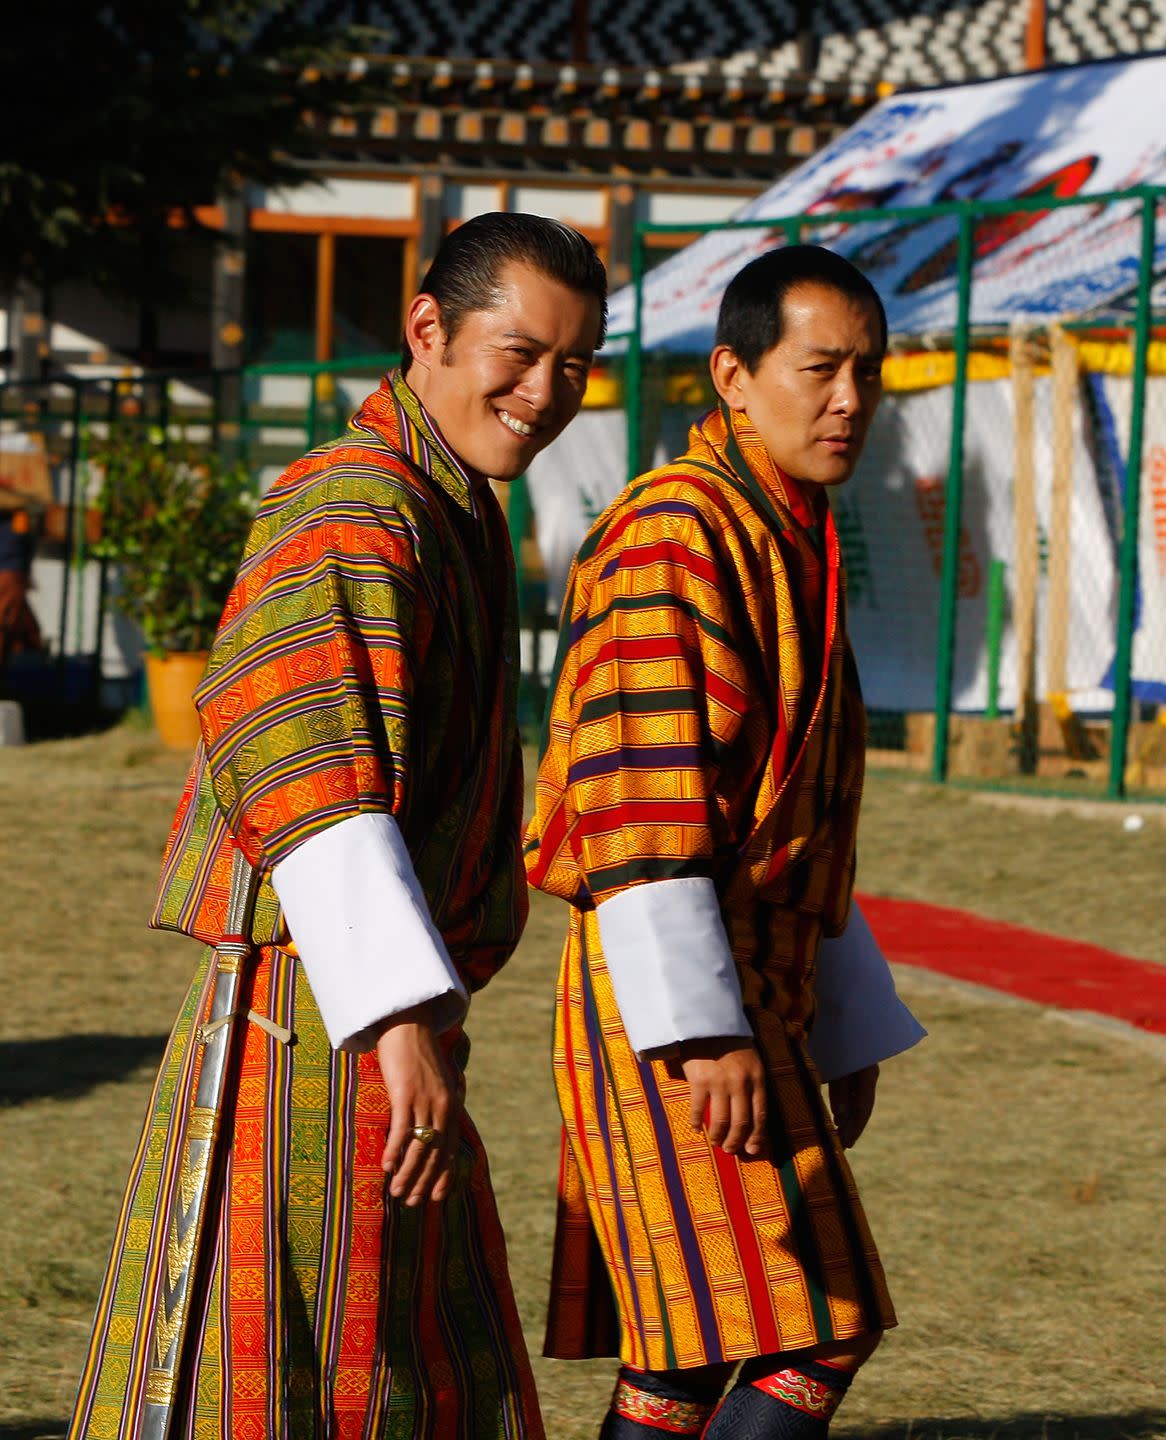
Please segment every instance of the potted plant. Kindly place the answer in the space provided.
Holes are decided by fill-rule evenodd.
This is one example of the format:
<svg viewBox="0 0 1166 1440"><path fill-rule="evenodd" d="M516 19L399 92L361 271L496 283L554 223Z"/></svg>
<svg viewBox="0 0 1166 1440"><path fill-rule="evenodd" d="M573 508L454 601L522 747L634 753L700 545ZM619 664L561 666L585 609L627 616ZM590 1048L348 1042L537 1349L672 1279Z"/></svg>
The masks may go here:
<svg viewBox="0 0 1166 1440"><path fill-rule="evenodd" d="M146 643L147 688L153 717L165 744L189 749L198 738L198 726L191 695L203 671L257 503L247 468L241 461L227 461L213 448L152 428L124 423L117 426L95 458L102 475L97 501L102 533L92 553L118 567L113 603L139 626Z"/></svg>

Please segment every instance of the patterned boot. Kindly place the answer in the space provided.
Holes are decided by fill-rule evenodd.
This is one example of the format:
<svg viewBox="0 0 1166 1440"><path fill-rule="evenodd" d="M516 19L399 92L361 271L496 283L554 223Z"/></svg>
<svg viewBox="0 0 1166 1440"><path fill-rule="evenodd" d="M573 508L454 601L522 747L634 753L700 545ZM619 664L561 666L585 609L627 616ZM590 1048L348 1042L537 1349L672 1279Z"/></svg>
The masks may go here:
<svg viewBox="0 0 1166 1440"><path fill-rule="evenodd" d="M698 1371L641 1372L625 1365L620 1371L609 1410L600 1433L600 1440L661 1440L662 1435L699 1437L703 1434L732 1367L705 1367Z"/></svg>
<svg viewBox="0 0 1166 1440"><path fill-rule="evenodd" d="M736 1383L713 1416L704 1434L706 1440L822 1440L827 1435L830 1421L851 1383L854 1371L831 1362L796 1358L791 1354L747 1362Z"/></svg>

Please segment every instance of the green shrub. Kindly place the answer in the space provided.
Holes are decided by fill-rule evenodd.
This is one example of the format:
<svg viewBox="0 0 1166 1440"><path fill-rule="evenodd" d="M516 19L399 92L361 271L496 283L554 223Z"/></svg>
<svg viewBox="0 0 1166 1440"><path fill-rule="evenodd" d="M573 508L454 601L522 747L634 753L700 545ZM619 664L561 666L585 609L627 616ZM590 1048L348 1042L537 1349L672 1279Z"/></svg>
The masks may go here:
<svg viewBox="0 0 1166 1440"><path fill-rule="evenodd" d="M114 430L107 444L93 457L103 474L96 503L101 515L101 535L93 553L118 566L119 580L112 603L140 626L149 649L156 651L199 651L209 648L234 578L242 549L257 503L246 466L240 461L227 462L212 448L141 426L123 425Z"/></svg>

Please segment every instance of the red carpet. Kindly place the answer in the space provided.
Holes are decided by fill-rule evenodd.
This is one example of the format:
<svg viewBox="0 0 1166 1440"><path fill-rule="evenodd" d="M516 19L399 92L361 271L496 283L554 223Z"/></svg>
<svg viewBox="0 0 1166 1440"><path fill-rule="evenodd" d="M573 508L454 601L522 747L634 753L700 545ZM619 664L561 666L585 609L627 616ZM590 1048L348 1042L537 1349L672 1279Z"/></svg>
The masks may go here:
<svg viewBox="0 0 1166 1440"><path fill-rule="evenodd" d="M1050 1007L1098 1012L1154 1032L1166 1034L1166 966L1129 958L1103 948L980 917L956 909L863 894L857 898L888 959L997 989Z"/></svg>

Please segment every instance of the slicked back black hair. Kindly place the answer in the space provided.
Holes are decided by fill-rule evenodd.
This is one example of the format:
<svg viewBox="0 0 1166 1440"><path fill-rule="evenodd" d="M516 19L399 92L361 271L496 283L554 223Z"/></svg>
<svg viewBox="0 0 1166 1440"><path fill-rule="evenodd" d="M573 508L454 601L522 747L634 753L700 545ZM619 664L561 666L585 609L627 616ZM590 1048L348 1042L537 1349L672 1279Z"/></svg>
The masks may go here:
<svg viewBox="0 0 1166 1440"><path fill-rule="evenodd" d="M752 375L764 356L780 342L784 328L784 306L788 293L801 285L816 284L836 290L858 302L873 304L879 317L882 342L885 347L887 336L886 314L881 300L871 281L847 259L821 246L801 244L772 249L748 263L728 284L720 305L715 341L730 348Z"/></svg>
<svg viewBox="0 0 1166 1440"><path fill-rule="evenodd" d="M417 292L432 295L440 304L442 327L448 341L453 339L469 313L496 308L502 301L498 276L507 263L523 263L570 289L596 298L600 304L600 327L596 348L603 344L607 320L607 282L605 268L590 241L569 226L545 217L518 212L488 212L468 220L444 239ZM413 358L406 339L402 337L402 370L407 371Z"/></svg>

